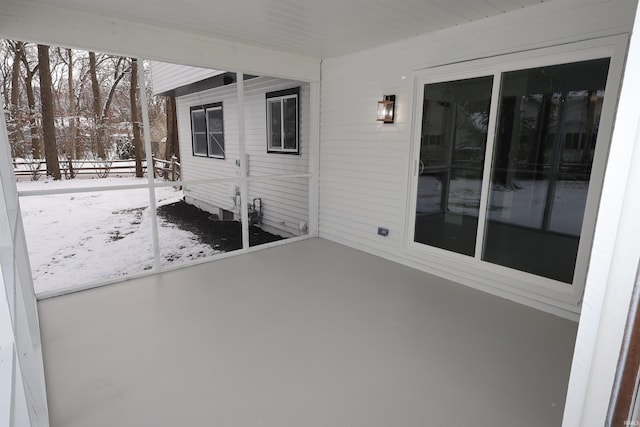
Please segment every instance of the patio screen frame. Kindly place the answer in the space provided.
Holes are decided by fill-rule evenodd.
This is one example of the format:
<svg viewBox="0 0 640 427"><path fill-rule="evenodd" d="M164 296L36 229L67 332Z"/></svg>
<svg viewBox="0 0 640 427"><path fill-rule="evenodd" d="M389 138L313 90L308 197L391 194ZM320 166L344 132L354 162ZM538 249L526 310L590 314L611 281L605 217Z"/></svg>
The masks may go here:
<svg viewBox="0 0 640 427"><path fill-rule="evenodd" d="M309 173L277 174L254 176L249 175L247 162L240 162L240 175L234 177L191 180L187 179L173 182L155 182L153 176L148 174L146 183L109 186L83 186L59 189L17 191L19 197L62 194L142 189L148 188L154 258L154 263L151 269L79 285L73 285L60 289L38 293L34 296L39 300L99 287L128 280L192 266L254 251L308 239L318 237L318 204L319 140L320 83L316 81L306 81L309 85ZM221 253L195 260L182 262L175 265L161 266L155 188L221 183L235 184L240 188L241 200L248 200L250 182L266 181L290 181L297 179L308 179L308 226L305 234L255 246L249 246L249 235L248 208L246 202L241 205L242 249ZM238 79L236 89L238 105L237 113L239 144L239 159L246 159L244 112L244 73L237 72ZM146 158L147 164L153 164L148 111L146 102L141 102L144 146L147 154ZM145 75L140 72L138 82L140 99L147 99ZM216 107L216 103L204 106L205 116L207 107ZM138 58L140 64L145 58ZM189 110L189 119L193 110Z"/></svg>

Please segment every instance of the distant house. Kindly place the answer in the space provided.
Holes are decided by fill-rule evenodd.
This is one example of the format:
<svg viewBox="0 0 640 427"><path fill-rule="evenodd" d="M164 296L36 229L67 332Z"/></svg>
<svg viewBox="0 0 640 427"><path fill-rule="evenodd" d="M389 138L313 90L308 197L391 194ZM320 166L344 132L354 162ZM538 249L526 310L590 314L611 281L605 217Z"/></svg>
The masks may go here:
<svg viewBox="0 0 640 427"><path fill-rule="evenodd" d="M248 176L285 175L307 173L309 162L309 84L269 77L245 76L244 116L246 133L246 159L240 159L237 113L236 77L234 73L156 62L152 62L152 77L155 95L175 95L183 180L224 179L222 183L184 186L185 201L222 219L240 220L241 201L238 183L229 180L240 176L240 162L247 161ZM308 180L271 180L248 183L249 216L251 224L258 225L265 230L286 237L291 237L306 234L308 227Z"/></svg>

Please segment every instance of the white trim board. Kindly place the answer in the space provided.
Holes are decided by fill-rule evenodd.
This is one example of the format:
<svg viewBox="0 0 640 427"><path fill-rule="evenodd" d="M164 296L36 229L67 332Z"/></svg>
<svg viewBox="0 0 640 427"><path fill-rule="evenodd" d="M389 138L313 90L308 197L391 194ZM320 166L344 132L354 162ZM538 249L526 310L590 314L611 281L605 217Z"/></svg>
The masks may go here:
<svg viewBox="0 0 640 427"><path fill-rule="evenodd" d="M582 314L578 331L564 415L563 427L592 427L605 425L606 418L620 350L640 256L640 225L637 214L640 210L640 167L640 111L637 107L637 95L640 91L640 35L637 31L632 33L620 95L615 125L595 231L593 247L585 290ZM635 28L640 21L640 12L635 12Z"/></svg>
<svg viewBox="0 0 640 427"><path fill-rule="evenodd" d="M48 414L38 316L27 252L15 181L13 176L7 130L4 115L0 113L0 187L3 191L0 195L0 226L5 229L0 234L0 280L3 286L4 297L0 298L0 304L4 313L2 317L11 319L9 328L3 328L3 335L11 335L2 339L3 344L9 340L15 352L15 358L13 363L14 381L10 403L13 413L11 422L21 426L28 425L35 427L48 427Z"/></svg>

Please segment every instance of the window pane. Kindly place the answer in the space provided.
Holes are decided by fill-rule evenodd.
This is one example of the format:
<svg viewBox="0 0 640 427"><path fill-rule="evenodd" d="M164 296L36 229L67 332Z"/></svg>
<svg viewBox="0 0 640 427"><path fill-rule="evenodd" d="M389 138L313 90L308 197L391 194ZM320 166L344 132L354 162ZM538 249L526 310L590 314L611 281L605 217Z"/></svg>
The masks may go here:
<svg viewBox="0 0 640 427"><path fill-rule="evenodd" d="M284 140L284 148L295 150L297 147L297 135L298 131L297 118L297 97L284 99L284 133L285 131Z"/></svg>
<svg viewBox="0 0 640 427"><path fill-rule="evenodd" d="M191 112L192 120L192 128L194 133L202 133L206 132L206 126L205 115L203 110L194 110Z"/></svg>
<svg viewBox="0 0 640 427"><path fill-rule="evenodd" d="M474 255L481 189L481 184L492 88L492 76L425 85L420 152L420 170L418 184L414 241L468 255Z"/></svg>
<svg viewBox="0 0 640 427"><path fill-rule="evenodd" d="M278 148L282 147L281 136L281 101L269 101L270 123L269 121L270 127L270 142L270 148Z"/></svg>
<svg viewBox="0 0 640 427"><path fill-rule="evenodd" d="M198 134L194 134L193 138L194 140L194 154L205 155L206 157L207 153L207 140L206 133L202 133Z"/></svg>
<svg viewBox="0 0 640 427"><path fill-rule="evenodd" d="M608 59L597 60L504 73L502 85L500 113L491 176L491 186L486 228L483 259L494 263L568 283L572 283L585 206L609 63Z"/></svg>
<svg viewBox="0 0 640 427"><path fill-rule="evenodd" d="M209 133L209 155L216 157L224 157L225 153L224 152L224 136L221 132L220 134L214 133Z"/></svg>
<svg viewBox="0 0 640 427"><path fill-rule="evenodd" d="M198 155L207 155L206 126L205 114L203 110L191 110L191 117L193 152Z"/></svg>
<svg viewBox="0 0 640 427"><path fill-rule="evenodd" d="M221 108L207 110L208 135L209 151L210 156L224 157L225 153L224 146L223 119L223 113Z"/></svg>

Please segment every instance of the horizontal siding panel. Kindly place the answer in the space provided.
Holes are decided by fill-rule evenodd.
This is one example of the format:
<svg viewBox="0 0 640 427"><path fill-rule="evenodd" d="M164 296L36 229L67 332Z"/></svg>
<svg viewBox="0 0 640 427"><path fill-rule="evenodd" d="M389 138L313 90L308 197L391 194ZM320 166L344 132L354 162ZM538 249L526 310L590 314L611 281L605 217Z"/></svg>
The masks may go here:
<svg viewBox="0 0 640 427"><path fill-rule="evenodd" d="M334 223L328 223L326 226L326 231L323 231L323 237L352 247L357 246L359 250L368 251L376 251L380 253L388 252L390 245L395 246L399 244L397 239L393 239L392 235L385 237L375 235L372 239L362 239L362 233L358 233L357 230L352 230L342 227L338 224Z"/></svg>
<svg viewBox="0 0 640 427"><path fill-rule="evenodd" d="M357 185L352 183L344 182L347 180L335 180L331 181L328 177L321 181L321 185L323 196L331 196L337 194L343 194L350 198L357 200L361 197L365 196L374 200L378 203L383 204L388 200L396 200L404 196L404 191L392 191L398 187L391 184L385 183L371 183L367 186Z"/></svg>
<svg viewBox="0 0 640 427"><path fill-rule="evenodd" d="M356 198L352 198L338 194L324 195L330 204L331 202L331 207L321 209L321 211L329 215L334 215L341 220L346 218L342 215L348 214L355 215L362 221L375 220L376 222L386 218L395 217L397 221L402 221L402 212L404 212L404 200L385 202L381 202L372 196L364 196Z"/></svg>
<svg viewBox="0 0 640 427"><path fill-rule="evenodd" d="M395 188L402 183L406 182L406 172L396 170L392 168L385 172L376 170L356 170L345 165L344 167L337 166L332 169L332 178L341 178L343 181L350 180L352 185L363 186L379 185L381 189L392 187ZM320 181L324 183L329 182L330 177L325 177ZM362 184L357 184L359 182Z"/></svg>
<svg viewBox="0 0 640 427"><path fill-rule="evenodd" d="M364 219L361 219L362 215L362 209L366 209L369 214L369 210L365 207L361 206L359 210L357 207L352 208L346 207L343 209L332 210L332 212L326 211L323 209L320 210L329 213L338 213L349 215L350 219L341 219L339 223L349 227L362 228L366 230L374 229L374 235L377 231L377 227L384 227L397 232L402 231L402 221L399 221L399 217L392 220L387 216L381 216L377 217L369 216Z"/></svg>
<svg viewBox="0 0 640 427"><path fill-rule="evenodd" d="M271 201L273 206L277 206L284 210L308 211L308 195L302 191L291 191L287 189L263 186L252 185L249 190L249 201L251 201L255 198L261 198L265 201Z"/></svg>
<svg viewBox="0 0 640 427"><path fill-rule="evenodd" d="M325 197L331 202L330 207L337 207L349 205L359 208L367 206L367 211L384 213L385 212L398 215L395 209L400 207L404 207L403 193L381 200L381 194L386 195L387 193L381 192L371 189L354 194L353 188L340 189L336 188L332 190L323 191L323 198Z"/></svg>
<svg viewBox="0 0 640 427"><path fill-rule="evenodd" d="M409 125L403 126L398 124L392 125L387 125L384 129L382 124L363 124L359 125L330 123L323 120L323 125L328 127L322 129L322 142L326 141L330 144L331 142L338 143L345 141L367 141L371 140L375 141L379 139L383 141L406 142L406 138L402 137L402 132L408 131ZM324 151L328 148L323 143L320 150ZM392 130L389 126L394 126ZM372 123L375 120L371 119Z"/></svg>
<svg viewBox="0 0 640 427"><path fill-rule="evenodd" d="M400 166L400 170L404 170L407 169L407 156L392 156L383 154L379 152L372 153L364 152L359 153L354 150L344 150L341 152L338 151L329 153L323 155L324 159L333 163L343 165L360 165L364 164L366 169L387 168L396 165Z"/></svg>
<svg viewBox="0 0 640 427"><path fill-rule="evenodd" d="M180 87L217 75L224 73L224 71L181 65L166 63L155 61L150 61L152 84L154 94L160 93Z"/></svg>
<svg viewBox="0 0 640 427"><path fill-rule="evenodd" d="M374 241L379 241L382 236L378 235L378 227L383 227L389 229L389 234L385 239L387 244L390 241L398 241L398 237L400 234L398 228L394 228L385 223L372 223L360 221L353 219L355 220L349 220L342 222L333 224L335 230L341 230L346 233L356 234L363 234L370 237L369 240Z"/></svg>
<svg viewBox="0 0 640 427"><path fill-rule="evenodd" d="M363 224L356 221L352 221L348 222L331 224L337 232L339 229L341 234L345 234L347 233L353 236L357 234L363 234L371 237L368 239L371 244L399 244L400 240L400 234L397 229L394 229L383 223L373 224ZM379 226L389 229L389 233L387 237L376 234Z"/></svg>
<svg viewBox="0 0 640 427"><path fill-rule="evenodd" d="M359 164L364 163L369 166L370 169L389 167L389 165L397 165L400 170L407 169L407 161L405 157L392 158L388 158L388 156L382 155L374 156L366 153L358 155L357 153L353 152L347 153L332 153L331 155L325 154L323 158L336 164L343 164L347 165L352 164Z"/></svg>

